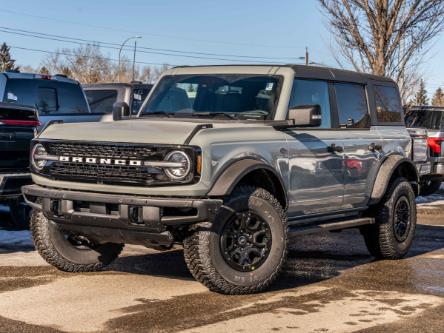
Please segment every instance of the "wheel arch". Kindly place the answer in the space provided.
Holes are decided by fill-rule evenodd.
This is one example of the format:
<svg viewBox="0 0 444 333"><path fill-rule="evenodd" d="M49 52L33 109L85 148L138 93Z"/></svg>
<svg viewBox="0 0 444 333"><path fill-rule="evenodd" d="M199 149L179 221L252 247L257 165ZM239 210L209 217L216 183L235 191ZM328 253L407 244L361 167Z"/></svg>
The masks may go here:
<svg viewBox="0 0 444 333"><path fill-rule="evenodd" d="M419 179L417 170L415 164L409 159L400 155L391 155L383 162L375 179L374 185L371 191L370 198L370 204L376 204L382 199L390 183L394 178L403 177L407 179L411 184L416 196L419 194Z"/></svg>
<svg viewBox="0 0 444 333"><path fill-rule="evenodd" d="M231 164L222 171L208 193L208 197L223 197L231 194L237 185L244 184L255 185L263 188L273 194L285 210L288 206L288 202L286 190L282 177L273 168L262 161L251 158L236 161Z"/></svg>

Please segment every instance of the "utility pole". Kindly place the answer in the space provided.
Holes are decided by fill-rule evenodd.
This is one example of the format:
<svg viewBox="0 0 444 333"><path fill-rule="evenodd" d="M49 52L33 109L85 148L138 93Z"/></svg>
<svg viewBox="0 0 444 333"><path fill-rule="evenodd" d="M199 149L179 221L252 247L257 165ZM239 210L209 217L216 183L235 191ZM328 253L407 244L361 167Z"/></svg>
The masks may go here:
<svg viewBox="0 0 444 333"><path fill-rule="evenodd" d="M306 47L305 60L306 65L308 66L310 62L309 59L309 54L308 47Z"/></svg>
<svg viewBox="0 0 444 333"><path fill-rule="evenodd" d="M134 43L134 48L133 59L132 76L132 81L134 81L135 77L135 66L136 54L137 44L137 40L135 40Z"/></svg>

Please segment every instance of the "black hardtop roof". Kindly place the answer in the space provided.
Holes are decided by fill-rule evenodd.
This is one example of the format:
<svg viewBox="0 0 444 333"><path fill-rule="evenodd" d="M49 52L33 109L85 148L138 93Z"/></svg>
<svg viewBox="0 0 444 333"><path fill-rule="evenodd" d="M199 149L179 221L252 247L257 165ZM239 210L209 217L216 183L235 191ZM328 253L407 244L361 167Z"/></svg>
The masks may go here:
<svg viewBox="0 0 444 333"><path fill-rule="evenodd" d="M251 67L288 67L293 69L296 75L296 77L305 78L319 79L333 81L339 81L357 83L362 83L364 84L371 80L389 83L396 85L395 81L387 77L380 76L359 72L348 70L319 66L292 64L229 64L225 65L208 65L186 66L177 66L173 68L212 67L230 67L234 66Z"/></svg>

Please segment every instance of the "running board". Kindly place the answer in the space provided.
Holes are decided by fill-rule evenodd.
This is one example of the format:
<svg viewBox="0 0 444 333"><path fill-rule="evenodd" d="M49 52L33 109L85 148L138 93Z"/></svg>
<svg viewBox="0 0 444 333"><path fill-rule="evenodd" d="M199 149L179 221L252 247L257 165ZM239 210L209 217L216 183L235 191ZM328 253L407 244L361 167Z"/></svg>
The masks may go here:
<svg viewBox="0 0 444 333"><path fill-rule="evenodd" d="M374 224L376 219L372 218L357 218L359 219L346 220L344 221L325 223L314 225L313 224L309 225L302 225L300 226L294 225L289 228L289 236L295 236L311 234L326 231L338 230L357 227L365 225Z"/></svg>

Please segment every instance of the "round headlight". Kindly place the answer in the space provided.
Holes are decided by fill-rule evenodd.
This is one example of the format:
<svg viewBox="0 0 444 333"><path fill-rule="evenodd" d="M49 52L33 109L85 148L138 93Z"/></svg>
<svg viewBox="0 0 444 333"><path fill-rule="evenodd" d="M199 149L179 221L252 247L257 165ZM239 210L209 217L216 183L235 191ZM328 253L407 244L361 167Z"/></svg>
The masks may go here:
<svg viewBox="0 0 444 333"><path fill-rule="evenodd" d="M169 162L179 163L183 165L180 167L169 167L164 169L165 173L170 179L177 180L181 180L185 178L189 174L191 167L190 159L187 154L181 151L172 151L166 155L165 160Z"/></svg>
<svg viewBox="0 0 444 333"><path fill-rule="evenodd" d="M31 155L31 161L34 168L38 170L42 170L45 166L47 162L48 161L43 158L48 155L46 150L43 145L39 144L37 144L33 147Z"/></svg>

